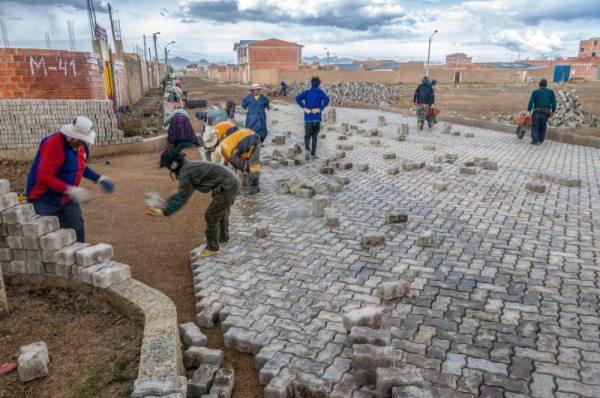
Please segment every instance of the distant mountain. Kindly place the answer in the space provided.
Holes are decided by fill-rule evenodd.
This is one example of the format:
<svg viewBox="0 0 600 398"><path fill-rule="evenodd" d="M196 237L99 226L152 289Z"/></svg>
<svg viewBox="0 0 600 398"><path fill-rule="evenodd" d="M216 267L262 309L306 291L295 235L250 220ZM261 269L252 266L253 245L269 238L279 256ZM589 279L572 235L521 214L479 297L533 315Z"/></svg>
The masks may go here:
<svg viewBox="0 0 600 398"><path fill-rule="evenodd" d="M177 56L172 58L170 56L168 60L170 66L175 69L180 69L184 68L192 62L188 59ZM163 61L164 63L164 58Z"/></svg>
<svg viewBox="0 0 600 398"><path fill-rule="evenodd" d="M340 58L336 56L330 56L329 60L329 64L349 64L355 61L355 59L349 58L344 57ZM304 61L305 61L310 64L311 63L315 61L319 61L321 65L326 65L327 63L327 57L322 57L322 58L314 56L312 57L304 57Z"/></svg>
<svg viewBox="0 0 600 398"><path fill-rule="evenodd" d="M205 59L200 59L202 60L197 61L198 66L200 67L204 66L205 67L209 65L210 63L209 61Z"/></svg>

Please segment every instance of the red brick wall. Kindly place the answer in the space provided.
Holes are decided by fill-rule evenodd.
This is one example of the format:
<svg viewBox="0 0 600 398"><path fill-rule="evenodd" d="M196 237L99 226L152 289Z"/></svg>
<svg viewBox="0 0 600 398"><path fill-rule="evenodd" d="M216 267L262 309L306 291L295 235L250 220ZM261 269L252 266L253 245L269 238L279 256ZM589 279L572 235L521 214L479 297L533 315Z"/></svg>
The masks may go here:
<svg viewBox="0 0 600 398"><path fill-rule="evenodd" d="M249 56L251 68L252 70L259 69L267 69L298 70L301 59L301 47L273 47L249 46L250 56Z"/></svg>
<svg viewBox="0 0 600 398"><path fill-rule="evenodd" d="M64 51L60 50L0 48L0 99L106 99L103 79L99 69L97 56L91 53Z"/></svg>

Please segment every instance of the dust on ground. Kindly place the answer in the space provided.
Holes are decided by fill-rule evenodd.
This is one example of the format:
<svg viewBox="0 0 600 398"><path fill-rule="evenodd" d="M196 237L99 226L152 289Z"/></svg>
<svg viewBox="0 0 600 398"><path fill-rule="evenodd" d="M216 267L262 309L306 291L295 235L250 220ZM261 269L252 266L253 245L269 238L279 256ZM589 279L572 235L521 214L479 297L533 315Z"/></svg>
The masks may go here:
<svg viewBox="0 0 600 398"><path fill-rule="evenodd" d="M39 289L23 286L7 286L7 295L11 314L0 322L0 363L17 361L19 346L41 340L47 343L50 359L48 376L26 383L19 382L17 371L0 376L0 397L75 397L79 398L106 397L126 397L130 395L137 373L142 335L142 327L126 318L108 304L89 296L62 289Z"/></svg>

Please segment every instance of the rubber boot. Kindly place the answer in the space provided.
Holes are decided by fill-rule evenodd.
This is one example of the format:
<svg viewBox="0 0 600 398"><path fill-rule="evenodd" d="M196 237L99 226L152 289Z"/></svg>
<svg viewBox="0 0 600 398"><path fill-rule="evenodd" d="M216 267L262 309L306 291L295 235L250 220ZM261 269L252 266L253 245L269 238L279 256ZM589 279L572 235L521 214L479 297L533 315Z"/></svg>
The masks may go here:
<svg viewBox="0 0 600 398"><path fill-rule="evenodd" d="M258 173L251 173L249 177L249 195L251 195L256 194L260 192L259 182L259 178L260 174Z"/></svg>

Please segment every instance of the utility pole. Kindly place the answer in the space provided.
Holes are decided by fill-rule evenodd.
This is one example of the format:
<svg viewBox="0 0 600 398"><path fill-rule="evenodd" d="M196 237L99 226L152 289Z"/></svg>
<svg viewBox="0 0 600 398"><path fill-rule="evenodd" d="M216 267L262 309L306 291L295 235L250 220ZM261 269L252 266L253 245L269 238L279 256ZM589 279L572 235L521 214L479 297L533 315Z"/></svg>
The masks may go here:
<svg viewBox="0 0 600 398"><path fill-rule="evenodd" d="M324 49L326 50L326 57L327 61L326 62L328 66L330 62L330 54L329 50L325 47Z"/></svg>
<svg viewBox="0 0 600 398"><path fill-rule="evenodd" d="M143 54L144 60L147 60L147 50L146 37L147 36L143 35L144 52Z"/></svg>
<svg viewBox="0 0 600 398"><path fill-rule="evenodd" d="M73 24L73 22L74 21L71 20L67 21L69 38L70 48L71 51L76 51L75 40Z"/></svg>
<svg viewBox="0 0 600 398"><path fill-rule="evenodd" d="M4 45L6 48L10 47L9 41L8 37L5 23L3 19L1 17L0 20L0 30L1 32Z"/></svg>
<svg viewBox="0 0 600 398"><path fill-rule="evenodd" d="M172 41L166 45L164 49L165 53L165 63L167 70L167 75L169 74L168 57L168 46L172 44L175 44L175 41Z"/></svg>
<svg viewBox="0 0 600 398"><path fill-rule="evenodd" d="M157 35L161 33L160 32L156 32L152 34L153 38L155 54L156 73L157 81L157 86L160 82L160 78L159 65L157 49Z"/></svg>
<svg viewBox="0 0 600 398"><path fill-rule="evenodd" d="M430 37L429 39L428 54L427 59L426 76L429 77L430 58L430 52L432 39L434 35L438 32L437 28Z"/></svg>

